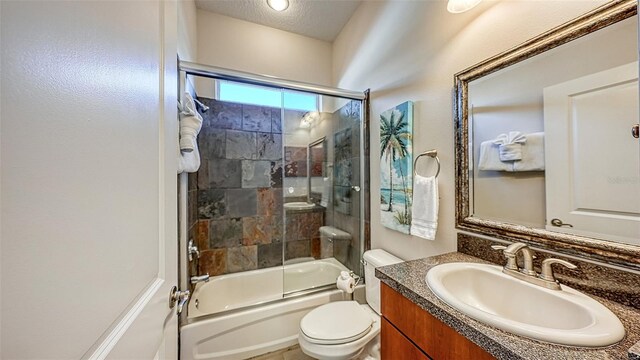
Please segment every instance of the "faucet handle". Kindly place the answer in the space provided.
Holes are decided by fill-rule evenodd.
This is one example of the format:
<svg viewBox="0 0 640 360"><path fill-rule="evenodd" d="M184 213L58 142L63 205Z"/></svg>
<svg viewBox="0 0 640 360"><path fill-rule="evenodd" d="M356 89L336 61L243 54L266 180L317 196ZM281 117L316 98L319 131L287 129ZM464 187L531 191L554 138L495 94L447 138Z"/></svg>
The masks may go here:
<svg viewBox="0 0 640 360"><path fill-rule="evenodd" d="M495 250L501 250L503 251L503 255L507 258L507 263L505 266L506 269L518 271L518 268L516 260L515 255L504 251L508 248L506 246L500 245L491 245L491 248Z"/></svg>
<svg viewBox="0 0 640 360"><path fill-rule="evenodd" d="M551 265L556 264L560 264L570 269L574 269L578 267L577 266L567 261L555 258L548 258L542 261L542 267L540 277L541 278L547 281L556 282Z"/></svg>
<svg viewBox="0 0 640 360"><path fill-rule="evenodd" d="M194 243L192 238L188 243L188 255L189 261L193 261L195 259L199 259L200 257L200 253L198 248Z"/></svg>

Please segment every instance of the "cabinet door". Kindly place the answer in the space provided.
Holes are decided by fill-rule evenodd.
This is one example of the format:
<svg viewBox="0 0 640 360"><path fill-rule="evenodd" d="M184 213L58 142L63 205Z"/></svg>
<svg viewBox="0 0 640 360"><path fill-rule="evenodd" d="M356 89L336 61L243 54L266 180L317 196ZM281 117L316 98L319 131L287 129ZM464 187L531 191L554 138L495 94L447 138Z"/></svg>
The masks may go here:
<svg viewBox="0 0 640 360"><path fill-rule="evenodd" d="M381 357L383 360L390 359L405 359L430 360L430 358L426 355L399 331L386 319L382 318L381 331L381 340L383 345L381 347Z"/></svg>
<svg viewBox="0 0 640 360"><path fill-rule="evenodd" d="M462 360L467 359L477 360L494 359L489 353L434 317L414 303L386 285L381 283L381 304L383 317L430 357L435 360L456 359ZM382 337L382 349L391 345L385 343L384 331ZM401 359L398 357L382 358L386 359Z"/></svg>

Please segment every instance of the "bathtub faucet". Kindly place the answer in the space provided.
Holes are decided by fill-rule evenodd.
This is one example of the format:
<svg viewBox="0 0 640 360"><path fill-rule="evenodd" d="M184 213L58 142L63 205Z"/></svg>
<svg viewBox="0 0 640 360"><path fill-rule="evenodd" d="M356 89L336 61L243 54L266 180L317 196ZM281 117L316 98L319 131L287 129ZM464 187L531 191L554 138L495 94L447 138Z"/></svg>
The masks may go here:
<svg viewBox="0 0 640 360"><path fill-rule="evenodd" d="M196 284L200 282L208 282L210 278L209 274L204 274L206 275L196 276L192 276L190 279L191 284Z"/></svg>

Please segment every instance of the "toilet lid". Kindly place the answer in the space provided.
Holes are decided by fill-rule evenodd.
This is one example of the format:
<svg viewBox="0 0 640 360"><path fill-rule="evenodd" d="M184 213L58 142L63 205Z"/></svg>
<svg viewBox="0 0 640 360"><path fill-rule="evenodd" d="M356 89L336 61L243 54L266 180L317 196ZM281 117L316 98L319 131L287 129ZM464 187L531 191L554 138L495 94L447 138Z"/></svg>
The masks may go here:
<svg viewBox="0 0 640 360"><path fill-rule="evenodd" d="M300 326L301 330L311 342L319 344L340 344L356 340L362 337L369 332L373 323L372 317L360 304L355 301L339 301L323 305L309 312L301 321Z"/></svg>

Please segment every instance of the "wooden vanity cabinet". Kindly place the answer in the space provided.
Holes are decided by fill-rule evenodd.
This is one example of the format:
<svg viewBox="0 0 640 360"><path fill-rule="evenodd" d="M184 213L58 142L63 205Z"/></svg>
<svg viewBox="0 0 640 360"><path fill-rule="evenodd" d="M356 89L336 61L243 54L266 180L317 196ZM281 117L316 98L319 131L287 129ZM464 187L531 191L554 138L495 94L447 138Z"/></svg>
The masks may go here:
<svg viewBox="0 0 640 360"><path fill-rule="evenodd" d="M462 360L466 359L475 360L495 359L490 354L403 296L383 283L381 283L381 308L382 312L381 337L381 354L382 360L393 360L400 359L404 360L419 359L447 360L451 359Z"/></svg>

